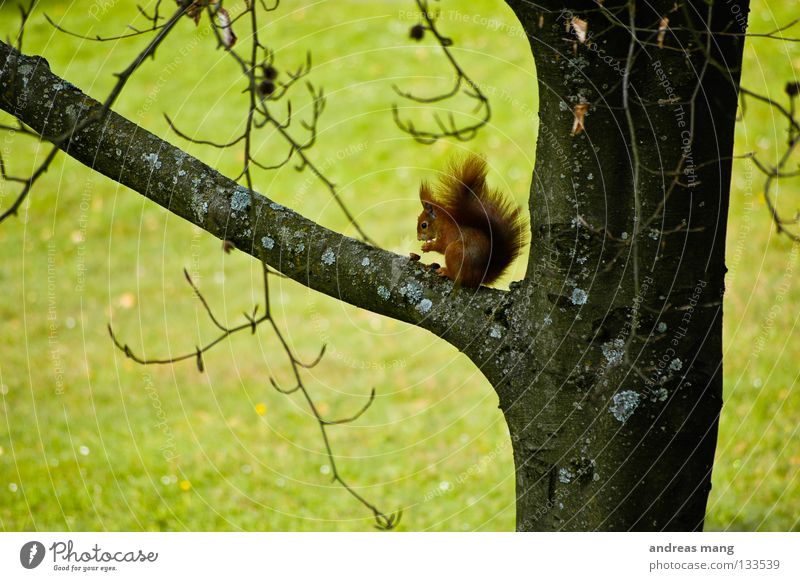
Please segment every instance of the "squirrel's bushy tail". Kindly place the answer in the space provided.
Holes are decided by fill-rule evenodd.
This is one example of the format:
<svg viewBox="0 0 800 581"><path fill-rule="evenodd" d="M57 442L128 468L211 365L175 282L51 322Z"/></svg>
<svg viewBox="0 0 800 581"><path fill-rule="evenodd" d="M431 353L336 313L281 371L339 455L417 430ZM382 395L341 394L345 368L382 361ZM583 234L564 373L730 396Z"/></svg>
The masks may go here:
<svg viewBox="0 0 800 581"><path fill-rule="evenodd" d="M484 231L491 243L491 253L482 283L489 284L497 280L520 254L527 241L528 229L520 208L514 204L513 200L498 189L490 188L486 183L487 168L485 160L475 155L471 155L465 159L452 161L449 172L441 178L435 197L460 226L472 227Z"/></svg>

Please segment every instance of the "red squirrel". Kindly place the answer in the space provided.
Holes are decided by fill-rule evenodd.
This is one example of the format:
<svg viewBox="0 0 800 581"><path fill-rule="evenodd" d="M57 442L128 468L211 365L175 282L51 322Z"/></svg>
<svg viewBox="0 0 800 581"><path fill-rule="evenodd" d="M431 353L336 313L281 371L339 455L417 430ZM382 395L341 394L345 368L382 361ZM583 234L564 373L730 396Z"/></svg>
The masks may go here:
<svg viewBox="0 0 800 581"><path fill-rule="evenodd" d="M435 265L437 274L444 276L465 287L476 287L496 281L519 255L526 242L527 226L519 208L501 191L488 187L486 183L487 166L485 160L473 154L463 160L451 162L449 170L434 188L424 181L420 187L420 198L423 208L417 223L417 239L423 241L422 252L434 251L445 255L445 266ZM419 259L418 255L412 254L412 259Z"/></svg>

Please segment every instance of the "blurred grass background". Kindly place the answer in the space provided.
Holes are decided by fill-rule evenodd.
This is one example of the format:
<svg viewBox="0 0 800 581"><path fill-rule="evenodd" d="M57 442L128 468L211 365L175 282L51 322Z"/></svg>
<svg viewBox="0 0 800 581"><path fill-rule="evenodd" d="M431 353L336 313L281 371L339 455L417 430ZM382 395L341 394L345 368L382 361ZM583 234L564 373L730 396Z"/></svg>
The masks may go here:
<svg viewBox="0 0 800 581"><path fill-rule="evenodd" d="M270 388L268 376L289 380L282 350L266 328L255 336L236 337L206 355L203 375L189 362L169 367L139 367L116 352L105 329L109 321L136 353L157 356L183 353L215 335L180 273L188 267L219 315L233 323L259 299L260 268L242 253L223 254L218 241L62 155L35 189L19 218L0 227L0 270L0 528L10 530L370 530L370 515L331 480L318 428L299 397L284 397ZM430 92L448 87L449 71L434 46L408 41L408 28L417 22L412 1L285 2L260 32L284 74L313 52L312 81L324 86L329 100L312 157L340 187L341 194L366 229L383 247L404 253L414 249L417 184L462 148L485 153L491 165L491 180L526 203L536 128L533 58L511 11L500 0L442 4L442 31L453 36L459 61L492 97L493 121L474 141L421 146L394 128L392 84ZM273 283L272 306L297 353L310 360L326 342L328 354L305 378L325 414L347 414L362 406L372 386L379 392L374 406L359 422L330 431L342 475L386 512L404 508L404 530L512 530L514 525L514 479L508 435L492 389L466 357L425 331L344 305L287 280ZM761 178L745 160L736 163L729 236L725 332L725 401L707 528L715 530L797 530L800 456L796 390L800 337L795 332L800 291L795 283L797 254L787 237L777 236L760 196ZM240 172L240 153L187 144L169 132L163 112L191 135L222 140L240 130L242 82L232 61L216 47L204 21L198 29L187 19L138 73L115 109L230 176ZM136 15L131 3L45 1L28 26L25 52L45 55L54 71L99 99L145 42L143 38L98 44L60 34L42 19L43 10L65 27L88 34L121 33ZM290 168L257 177L257 189L333 229L353 233L319 182ZM747 46L743 85L778 97L800 65L800 46L755 39ZM769 158L786 131L770 109L753 105L738 128L738 153L755 150ZM45 151L19 139L4 140L2 152L14 174L28 173ZM790 6L770 6L763 0L753 3L752 31L769 31L793 17ZM260 159L269 164L284 155L284 145L266 135L258 145ZM14 2L0 2L0 33L15 31ZM793 212L797 184L782 184L782 197ZM428 109L405 112L420 125L430 118ZM294 100L299 115L309 104L301 89ZM8 205L12 191L0 184L0 204ZM520 278L525 266L521 262L509 278Z"/></svg>

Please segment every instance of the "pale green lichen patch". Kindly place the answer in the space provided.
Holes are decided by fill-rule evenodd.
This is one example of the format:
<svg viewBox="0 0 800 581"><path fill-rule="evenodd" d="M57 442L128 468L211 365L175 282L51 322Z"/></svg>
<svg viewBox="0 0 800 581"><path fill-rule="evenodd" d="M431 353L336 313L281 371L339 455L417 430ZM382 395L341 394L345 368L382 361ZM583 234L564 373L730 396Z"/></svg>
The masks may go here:
<svg viewBox="0 0 800 581"><path fill-rule="evenodd" d="M300 253L304 251L306 247L305 244L305 234L301 231L292 231L289 227L283 226L278 229L278 238L281 242L284 248L287 248L296 253Z"/></svg>
<svg viewBox="0 0 800 581"><path fill-rule="evenodd" d="M413 304L418 303L423 297L423 288L421 284L415 280L411 280L399 288L398 291L400 295Z"/></svg>
<svg viewBox="0 0 800 581"><path fill-rule="evenodd" d="M607 361L609 367L618 365L622 362L624 355L625 342L622 338L617 338L612 341L604 343L601 347L602 352Z"/></svg>
<svg viewBox="0 0 800 581"><path fill-rule="evenodd" d="M624 423L631 417L638 406L641 398L640 394L631 390L627 390L615 394L612 398L612 404L609 408L609 412L620 422Z"/></svg>
<svg viewBox="0 0 800 581"><path fill-rule="evenodd" d="M241 211L245 211L249 207L250 201L250 195L249 190L241 186L237 186L234 190L231 199L231 210L236 212Z"/></svg>
<svg viewBox="0 0 800 581"><path fill-rule="evenodd" d="M585 291L581 289L576 287L572 292L570 296L570 301L575 305L582 305L587 303L588 299L588 295Z"/></svg>
<svg viewBox="0 0 800 581"><path fill-rule="evenodd" d="M29 81L29 78L34 69L33 65L27 64L23 64L18 67L17 70L22 76L23 87L26 89Z"/></svg>
<svg viewBox="0 0 800 581"><path fill-rule="evenodd" d="M662 387L655 391L652 396L650 400L661 402L666 401L669 396L667 389Z"/></svg>
<svg viewBox="0 0 800 581"><path fill-rule="evenodd" d="M384 286L382 285L377 288L377 294L384 300L388 300L390 297L390 291Z"/></svg>
<svg viewBox="0 0 800 581"><path fill-rule="evenodd" d="M173 149L173 153L176 163L180 166L182 166L184 162L190 159L189 155L185 152L179 149Z"/></svg>
<svg viewBox="0 0 800 581"><path fill-rule="evenodd" d="M190 205L193 212L198 221L203 221L208 213L208 201L198 192L193 192L191 199Z"/></svg>
<svg viewBox="0 0 800 581"><path fill-rule="evenodd" d="M177 173L177 175L172 178L173 185L177 185L179 178L184 177L185 177L187 172L186 171L181 169Z"/></svg>
<svg viewBox="0 0 800 581"><path fill-rule="evenodd" d="M327 248L322 255L321 259L322 263L329 266L334 264L336 262L336 258L335 254L331 248Z"/></svg>
<svg viewBox="0 0 800 581"><path fill-rule="evenodd" d="M268 236L264 236L261 240L262 245L265 249L269 250L273 249L275 245L275 240Z"/></svg>
<svg viewBox="0 0 800 581"><path fill-rule="evenodd" d="M162 163L159 159L159 155L156 153L147 153L142 155L143 160L150 165L151 170L157 170L162 167Z"/></svg>
<svg viewBox="0 0 800 581"><path fill-rule="evenodd" d="M430 311L433 305L432 301L426 298L420 301L416 306L416 310L423 314L425 314Z"/></svg>
<svg viewBox="0 0 800 581"><path fill-rule="evenodd" d="M570 469L565 467L559 468L558 477L560 482L565 484L570 483L575 476L574 472Z"/></svg>

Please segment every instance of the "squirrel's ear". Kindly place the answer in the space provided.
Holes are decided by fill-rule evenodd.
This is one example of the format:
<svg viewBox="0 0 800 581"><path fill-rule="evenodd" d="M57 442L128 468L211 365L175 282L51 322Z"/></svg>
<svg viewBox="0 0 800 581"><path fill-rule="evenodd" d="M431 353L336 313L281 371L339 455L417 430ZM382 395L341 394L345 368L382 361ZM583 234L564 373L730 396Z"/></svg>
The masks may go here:
<svg viewBox="0 0 800 581"><path fill-rule="evenodd" d="M426 202L430 202L432 199L432 194L430 186L427 182L422 182L420 186L420 190L419 195L420 195L420 199L423 203L423 207L426 207ZM430 206L430 204L427 205Z"/></svg>
<svg viewBox="0 0 800 581"><path fill-rule="evenodd" d="M436 217L436 213L433 204L429 202L425 201L422 202L422 203L424 211L429 217L431 219L435 219Z"/></svg>

